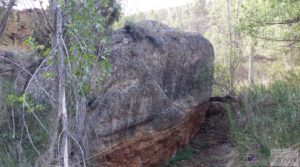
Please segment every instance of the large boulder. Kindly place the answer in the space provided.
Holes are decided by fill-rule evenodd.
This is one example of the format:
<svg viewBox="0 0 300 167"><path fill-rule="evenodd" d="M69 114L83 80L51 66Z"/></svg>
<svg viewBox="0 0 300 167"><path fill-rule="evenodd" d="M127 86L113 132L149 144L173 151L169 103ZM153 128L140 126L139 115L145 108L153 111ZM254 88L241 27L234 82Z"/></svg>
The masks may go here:
<svg viewBox="0 0 300 167"><path fill-rule="evenodd" d="M127 167L151 166L164 165L171 157L175 155L178 148L188 143L195 133L199 130L200 124L204 121L207 108L207 102L211 94L214 56L213 48L209 41L197 33L181 32L154 21L144 21L134 24L128 24L123 28L114 32L111 37L111 44L112 48L110 59L113 66L111 77L105 82L103 90L89 103L85 131L89 145L90 158L97 162L98 166Z"/></svg>

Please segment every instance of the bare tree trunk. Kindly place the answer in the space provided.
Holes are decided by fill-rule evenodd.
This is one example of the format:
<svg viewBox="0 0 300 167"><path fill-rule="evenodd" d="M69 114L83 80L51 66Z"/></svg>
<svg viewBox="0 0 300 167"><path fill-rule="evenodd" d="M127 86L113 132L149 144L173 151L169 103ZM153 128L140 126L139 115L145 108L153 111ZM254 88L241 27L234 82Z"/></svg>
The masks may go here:
<svg viewBox="0 0 300 167"><path fill-rule="evenodd" d="M77 143L77 146L80 151L77 151L75 154L74 152L73 158L72 160L76 162L81 162L83 163L82 167L90 166L85 158L85 155L89 152L88 141L86 133L86 128L85 124L86 120L86 99L84 96L76 95L77 96L75 100L76 100L76 108L75 123L73 127L74 129L73 131L75 135L74 136L75 143Z"/></svg>
<svg viewBox="0 0 300 167"><path fill-rule="evenodd" d="M240 6L240 0L237 0L235 4L236 4L235 9L236 7L235 11L236 9L235 13L236 11L235 16L238 21L239 12Z"/></svg>
<svg viewBox="0 0 300 167"><path fill-rule="evenodd" d="M64 62L65 58L65 55L62 42L63 36L63 16L62 11L60 7L57 7L56 22L57 20L56 28L57 32L56 37L58 49L59 61L58 71L59 75L59 93L58 110L61 116L62 120L63 133L62 140L62 146L61 151L63 158L63 166L65 167L69 167L68 140L69 131L68 130L68 120L66 103L65 76L65 66Z"/></svg>
<svg viewBox="0 0 300 167"><path fill-rule="evenodd" d="M56 40L57 34L57 20L56 22L57 16L56 17L57 13L57 4L58 6L57 0L49 0L50 8L51 15L50 18L52 33L52 37L51 35L52 40L51 43L52 41L51 45L52 49L56 49L55 48L57 45L57 38Z"/></svg>
<svg viewBox="0 0 300 167"><path fill-rule="evenodd" d="M0 75L0 110L1 112L4 108L3 107L3 94L2 91L3 93L2 89L3 91L2 86L2 79ZM0 126L3 124L5 119L2 119L2 114L4 114L0 112Z"/></svg>
<svg viewBox="0 0 300 167"><path fill-rule="evenodd" d="M254 46L251 46L251 49L249 57L249 64L248 75L248 79L249 85L253 83L253 58L255 53L255 49Z"/></svg>
<svg viewBox="0 0 300 167"><path fill-rule="evenodd" d="M7 7L1 20L0 27L0 37L3 35L5 27L6 27L7 21L11 12L12 9L15 4L16 0L10 0Z"/></svg>
<svg viewBox="0 0 300 167"><path fill-rule="evenodd" d="M227 0L227 13L228 27L229 41L230 47L229 62L228 61L229 67L229 75L230 79L229 88L230 94L233 94L234 92L234 71L233 56L234 58L233 53L234 55L233 46L232 35L231 24L230 7L230 0Z"/></svg>
<svg viewBox="0 0 300 167"><path fill-rule="evenodd" d="M239 44L241 41L240 33L238 31L234 31L234 36L235 40L234 38L235 42L235 47L236 51L239 51L239 54L241 52L239 48ZM238 25L239 23L239 18L240 0L237 0L235 3L236 7L235 5L235 20ZM240 54L239 56L241 56Z"/></svg>
<svg viewBox="0 0 300 167"><path fill-rule="evenodd" d="M2 99L3 101L2 95L3 97L2 92L2 79L0 75L0 110L2 110ZM1 126L1 121L0 124Z"/></svg>

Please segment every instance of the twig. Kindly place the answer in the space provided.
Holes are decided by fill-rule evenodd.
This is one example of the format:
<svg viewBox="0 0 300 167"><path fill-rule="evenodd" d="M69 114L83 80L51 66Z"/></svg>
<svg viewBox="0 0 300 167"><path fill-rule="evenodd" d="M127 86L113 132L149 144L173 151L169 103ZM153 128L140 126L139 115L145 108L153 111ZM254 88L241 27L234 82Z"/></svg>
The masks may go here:
<svg viewBox="0 0 300 167"><path fill-rule="evenodd" d="M58 152L60 149L60 142L62 135L64 132L64 130L62 130L58 137L58 141L57 144ZM58 154L59 156L59 151ZM59 159L61 159L60 157Z"/></svg>
<svg viewBox="0 0 300 167"><path fill-rule="evenodd" d="M78 145L81 152L83 161L82 160L83 164L83 167L86 167L85 159L84 152L81 146L75 138L70 134L68 135L72 138L70 139L74 139L72 140ZM79 163L79 162L78 161L78 163Z"/></svg>
<svg viewBox="0 0 300 167"><path fill-rule="evenodd" d="M25 126L25 130L26 128L27 135L32 146L39 156L40 156L40 153L34 144L30 134L28 128L25 118L25 111L23 107L23 114L22 115L23 123Z"/></svg>
<svg viewBox="0 0 300 167"><path fill-rule="evenodd" d="M39 66L31 76L32 76L29 81L25 89L24 94L23 102L22 105L24 110L25 106L25 104L27 104L26 99L27 92L29 87L30 87L31 83L36 76L38 72L41 68L44 63L45 63L48 58L53 52L56 48L56 46L48 55L40 64ZM38 121L42 127L46 132L50 137L50 134L46 127L44 125L38 117L34 112L30 106L29 105L26 105L30 110L31 112Z"/></svg>
<svg viewBox="0 0 300 167"><path fill-rule="evenodd" d="M50 133L49 132L45 126L34 112L33 110L26 101L25 99L26 95L25 93L24 95L24 99L22 105L22 109L24 110L26 106L28 109L29 109L31 114L37 119L39 123L49 136L50 136Z"/></svg>
<svg viewBox="0 0 300 167"><path fill-rule="evenodd" d="M17 63L9 59L2 55L0 55L0 57L1 57L6 60L14 64L21 69L27 73L28 75L33 76L28 70ZM37 82L37 85L41 88L42 92L43 90L44 92L51 100L56 101L45 89L41 86L38 80L34 77L34 78Z"/></svg>
<svg viewBox="0 0 300 167"><path fill-rule="evenodd" d="M12 110L12 117L13 131L13 140L15 137L15 114L13 106L11 106L12 108L11 112Z"/></svg>

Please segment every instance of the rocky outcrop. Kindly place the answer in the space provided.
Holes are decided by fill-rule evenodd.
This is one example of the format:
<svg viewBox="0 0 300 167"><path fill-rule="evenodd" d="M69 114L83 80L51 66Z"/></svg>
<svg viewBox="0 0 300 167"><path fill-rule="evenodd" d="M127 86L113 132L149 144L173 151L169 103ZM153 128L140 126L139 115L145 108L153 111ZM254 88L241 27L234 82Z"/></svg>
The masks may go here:
<svg viewBox="0 0 300 167"><path fill-rule="evenodd" d="M95 96L93 100L89 103L85 130L86 138L89 142L90 156L100 166L110 166L114 167L118 166L131 167L164 165L166 161L176 154L176 150L181 146L187 144L197 131L204 120L207 107L206 103L209 99L211 92L214 54L212 45L205 38L198 34L194 33L180 32L154 21L143 21L136 24L127 24L125 27L114 32L111 38L111 43L112 49L110 58L113 66L111 77L104 84L103 92Z"/></svg>
<svg viewBox="0 0 300 167"><path fill-rule="evenodd" d="M12 10L12 12L8 20L8 22L5 29L4 34L1 38L0 46L16 45L20 48L23 44L22 43L25 39L26 38L33 34L33 30L31 18L34 16L33 10L27 10L22 11Z"/></svg>
<svg viewBox="0 0 300 167"><path fill-rule="evenodd" d="M82 147L80 151L71 146L70 156L73 161L72 166L81 165L78 161L82 161L81 152L87 153L84 158L91 161L89 166L118 167L162 166L175 155L178 148L188 143L198 130L205 118L212 87L213 62L214 56L212 44L199 34L193 33L181 32L154 21L145 21L135 24L127 23L125 27L114 32L111 37L111 50L110 61L112 65L112 74L104 81L100 92L96 85L92 86L94 96L88 101L87 112L75 117L70 112L70 129L74 130L74 136ZM4 52L0 63L1 76L8 77L17 69L19 73L15 83L21 92L26 86L29 75L17 67L10 66L11 62L3 57L7 57L11 59L22 58L9 53ZM45 98L38 83L34 81L29 91L32 97L43 102ZM48 81L44 83L42 73L48 69L46 65L38 78L47 91L52 92L55 86ZM23 59L20 63L30 71L32 66L34 71L36 67L34 58Z"/></svg>

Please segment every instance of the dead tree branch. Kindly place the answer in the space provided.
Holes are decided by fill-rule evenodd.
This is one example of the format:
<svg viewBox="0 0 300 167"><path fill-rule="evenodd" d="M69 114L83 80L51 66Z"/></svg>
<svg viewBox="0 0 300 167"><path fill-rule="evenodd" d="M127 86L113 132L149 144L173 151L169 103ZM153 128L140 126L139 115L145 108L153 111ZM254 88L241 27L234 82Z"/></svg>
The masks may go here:
<svg viewBox="0 0 300 167"><path fill-rule="evenodd" d="M1 20L0 27L0 37L2 36L8 20L10 14L12 9L15 4L16 0L10 0L3 16Z"/></svg>

